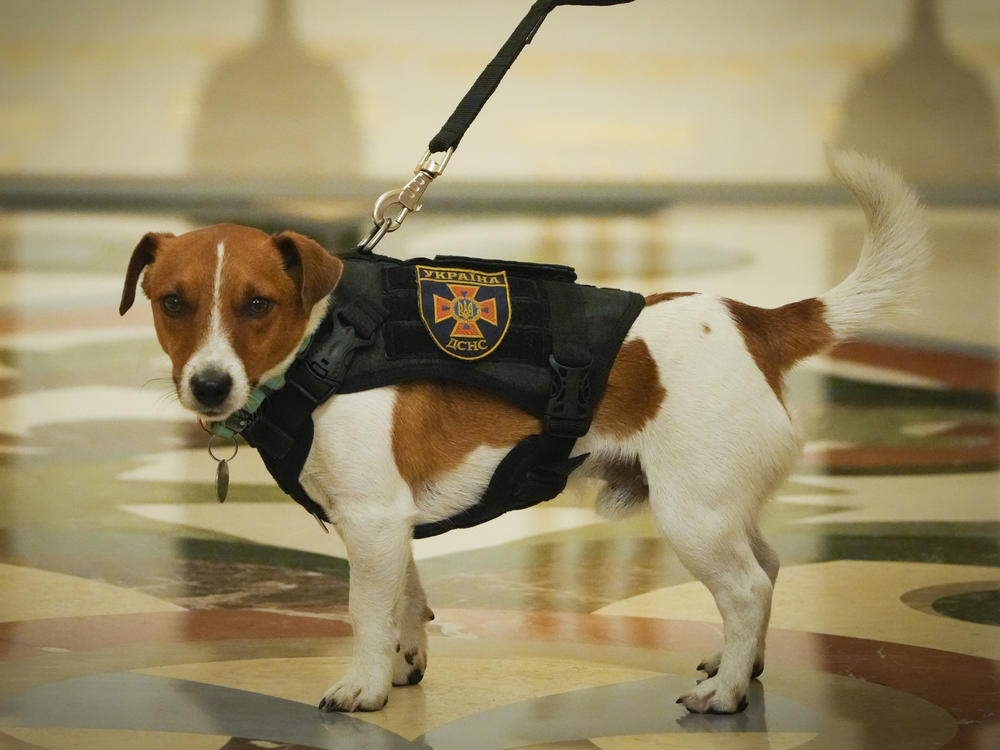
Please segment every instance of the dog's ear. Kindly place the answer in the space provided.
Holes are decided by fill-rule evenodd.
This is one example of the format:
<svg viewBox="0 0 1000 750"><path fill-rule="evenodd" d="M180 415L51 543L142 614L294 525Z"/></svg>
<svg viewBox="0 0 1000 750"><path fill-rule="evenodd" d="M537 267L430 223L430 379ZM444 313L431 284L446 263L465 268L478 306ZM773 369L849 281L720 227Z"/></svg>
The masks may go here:
<svg viewBox="0 0 1000 750"><path fill-rule="evenodd" d="M318 243L310 238L292 231L287 231L271 236L283 258L284 269L298 286L305 311L309 310L318 302L330 294L338 283L343 271L343 264L341 260L330 253Z"/></svg>
<svg viewBox="0 0 1000 750"><path fill-rule="evenodd" d="M153 262L156 249L162 240L174 237L172 233L156 233L150 232L143 236L133 251L126 273L122 297L119 309L120 314L124 315L130 308L134 302L138 281L145 267Z"/></svg>

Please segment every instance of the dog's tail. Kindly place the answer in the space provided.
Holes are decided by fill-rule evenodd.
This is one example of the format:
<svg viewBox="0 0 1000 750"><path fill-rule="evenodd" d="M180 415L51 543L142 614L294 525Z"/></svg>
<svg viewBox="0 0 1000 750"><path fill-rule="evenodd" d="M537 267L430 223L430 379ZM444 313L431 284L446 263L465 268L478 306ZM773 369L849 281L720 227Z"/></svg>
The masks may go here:
<svg viewBox="0 0 1000 750"><path fill-rule="evenodd" d="M861 330L878 316L906 305L929 260L926 226L915 194L899 175L878 161L852 152L839 151L828 154L833 172L854 196L866 214L868 229L858 265L843 281L824 295L765 310L730 300L725 301L736 324L743 334L749 350L780 399L784 374L801 359L818 353Z"/></svg>
<svg viewBox="0 0 1000 750"><path fill-rule="evenodd" d="M851 336L881 315L905 307L928 263L930 255L926 224L915 193L898 174L879 161L853 152L830 150L827 156L834 176L849 190L865 212L868 228L858 265L841 283L819 298L825 307L824 318L836 341Z"/></svg>

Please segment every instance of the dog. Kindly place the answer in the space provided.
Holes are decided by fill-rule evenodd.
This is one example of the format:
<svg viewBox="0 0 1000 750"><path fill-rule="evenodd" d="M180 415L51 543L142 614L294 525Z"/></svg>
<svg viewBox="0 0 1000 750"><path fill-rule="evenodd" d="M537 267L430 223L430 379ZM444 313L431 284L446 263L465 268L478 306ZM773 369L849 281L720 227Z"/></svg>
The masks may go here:
<svg viewBox="0 0 1000 750"><path fill-rule="evenodd" d="M765 502L793 468L802 447L785 402L782 379L794 364L833 345L907 299L928 260L926 229L916 196L899 176L880 162L849 152L830 153L831 169L867 214L867 234L856 270L826 294L769 309L697 293L651 295L638 315L618 353L588 433L577 442L576 453L590 453L577 475L604 480L597 511L612 519L646 507L682 562L712 593L724 622L723 649L697 666L708 675L679 700L690 712L735 713L746 707L749 682L763 671L766 629L780 560L761 534L758 517ZM321 698L323 711L374 711L386 705L391 686L419 683L427 666L426 622L432 618L410 549L413 525L449 517L475 503L509 447L540 430L539 420L489 393L446 382L420 381L332 397L313 413L315 437L299 481L326 512L348 549L354 650L347 672ZM181 234L149 233L137 244L128 266L120 308L122 315L133 305L138 284L152 305L157 337L170 360L180 403L204 420L222 420L243 406L252 388L289 368L304 338L317 327L344 271L344 264L313 240L291 231L272 236L248 227L223 224Z"/></svg>

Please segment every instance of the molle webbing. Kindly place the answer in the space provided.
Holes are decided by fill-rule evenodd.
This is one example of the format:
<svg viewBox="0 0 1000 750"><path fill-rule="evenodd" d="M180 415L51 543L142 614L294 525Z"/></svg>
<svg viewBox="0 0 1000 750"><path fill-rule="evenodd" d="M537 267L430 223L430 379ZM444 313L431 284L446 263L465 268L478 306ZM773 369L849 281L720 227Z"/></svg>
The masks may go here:
<svg viewBox="0 0 1000 750"><path fill-rule="evenodd" d="M401 261L366 253L344 256L345 269L326 318L285 376L285 386L265 399L242 434L259 449L265 464L282 489L311 512L325 519L326 514L301 486L299 477L313 440L312 410L331 396L407 382L433 380L455 382L493 393L541 420L544 430L516 445L499 466L478 504L450 519L416 527L417 538L487 521L509 510L528 507L556 496L585 456L570 457L575 441L589 430L591 417L619 348L645 300L638 294L575 284L575 272L567 267L450 257ZM480 357L475 348L488 352Z"/></svg>

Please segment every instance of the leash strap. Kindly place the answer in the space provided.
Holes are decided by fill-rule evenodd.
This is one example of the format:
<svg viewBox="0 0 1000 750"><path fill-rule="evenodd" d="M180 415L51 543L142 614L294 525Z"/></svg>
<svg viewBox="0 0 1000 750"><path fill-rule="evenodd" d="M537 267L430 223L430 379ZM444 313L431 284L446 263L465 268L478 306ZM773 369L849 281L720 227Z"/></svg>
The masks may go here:
<svg viewBox="0 0 1000 750"><path fill-rule="evenodd" d="M374 227L358 249L369 253L387 233L395 231L409 213L419 211L424 192L433 180L442 173L467 130L483 108L523 49L531 42L545 18L556 7L566 5L589 6L608 6L628 3L634 0L537 0L494 58L482 72L438 133L431 140L423 157L414 170L414 177L401 189L387 191L377 200L373 213Z"/></svg>
<svg viewBox="0 0 1000 750"><path fill-rule="evenodd" d="M495 90L520 53L532 40L545 18L555 7L563 5L596 6L608 6L626 3L633 0L537 0L494 58L483 71L444 125L429 143L428 149L432 154L457 148L465 133Z"/></svg>

